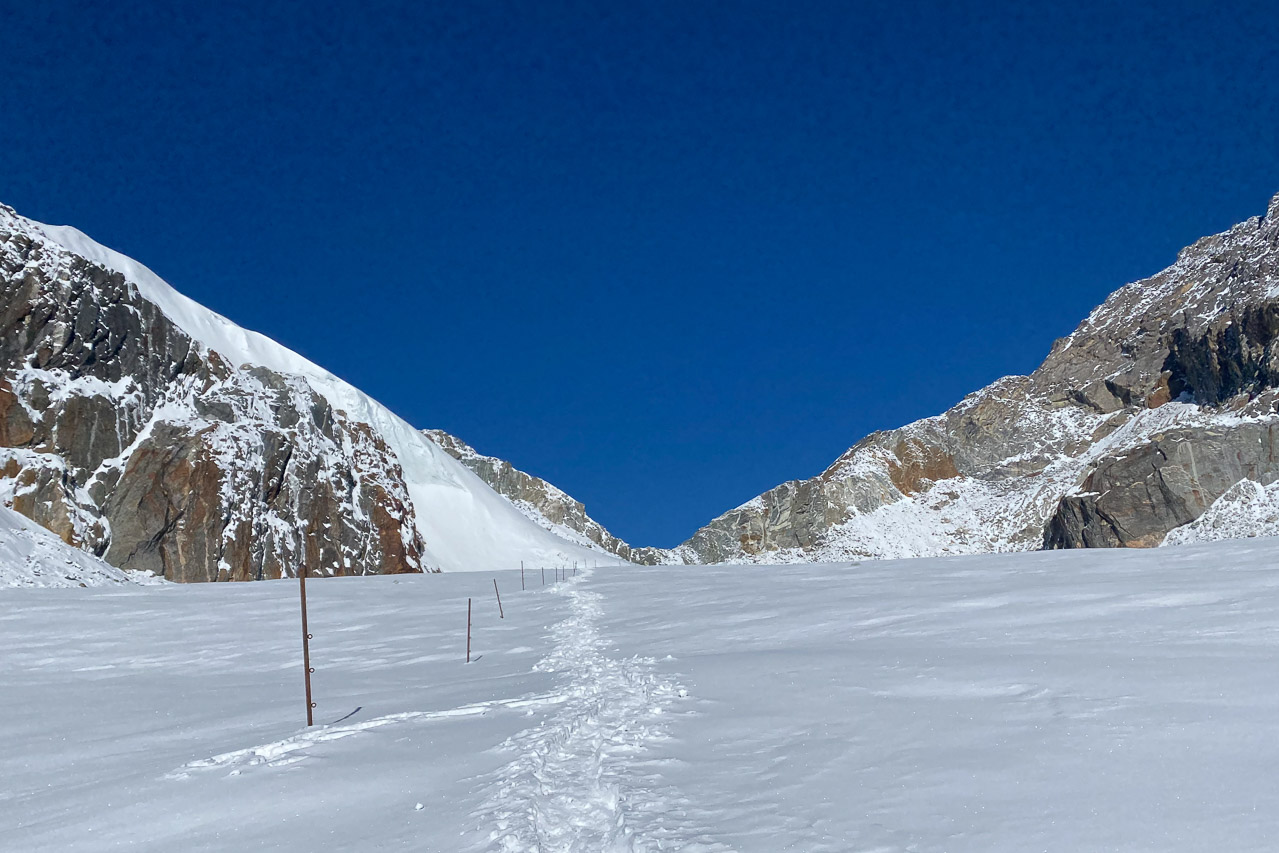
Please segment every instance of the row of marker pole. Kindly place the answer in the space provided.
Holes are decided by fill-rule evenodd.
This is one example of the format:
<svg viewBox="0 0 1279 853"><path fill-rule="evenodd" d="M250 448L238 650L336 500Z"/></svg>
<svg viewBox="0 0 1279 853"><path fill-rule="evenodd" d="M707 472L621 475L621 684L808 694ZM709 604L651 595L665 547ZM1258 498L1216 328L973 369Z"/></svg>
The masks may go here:
<svg viewBox="0 0 1279 853"><path fill-rule="evenodd" d="M466 662L470 663L472 620L472 599L468 597L467 631L466 640ZM493 578L493 584L500 618L504 619L504 611L496 578ZM554 567L555 582L569 579L568 567ZM525 591L526 587L525 580L525 566L521 560L521 590ZM543 587L545 584L545 568L541 566L540 570ZM577 572L577 565L575 561L572 568L572 576L575 577Z"/></svg>
<svg viewBox="0 0 1279 853"><path fill-rule="evenodd" d="M307 566L302 564L298 573L300 597L306 712L308 727L313 726L313 718L316 705L312 698L311 676L315 669L310 665L309 648L309 641L312 637L308 630L306 591ZM472 599L468 596L466 647L466 662L470 664L471 656ZM500 618L504 619L504 612L496 579L494 577L493 582ZM563 579L568 579L568 567L555 567L555 583L559 582L563 572ZM525 566L521 560L521 590L525 591ZM545 567L540 567L542 583L545 587ZM572 571L575 578L578 563L574 562Z"/></svg>

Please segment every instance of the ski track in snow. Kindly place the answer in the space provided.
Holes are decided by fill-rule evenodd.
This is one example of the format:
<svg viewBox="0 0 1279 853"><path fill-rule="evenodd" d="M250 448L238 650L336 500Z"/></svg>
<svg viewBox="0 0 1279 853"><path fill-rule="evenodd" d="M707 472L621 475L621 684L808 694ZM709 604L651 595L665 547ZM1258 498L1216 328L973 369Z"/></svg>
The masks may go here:
<svg viewBox="0 0 1279 853"><path fill-rule="evenodd" d="M690 815L690 801L661 780L658 761L647 756L649 746L667 739L663 718L670 705L684 693L678 685L657 675L653 658L611 658L600 632L601 595L580 586L590 571L552 590L569 598L571 616L550 629L555 648L537 665L540 670L567 675L566 698L556 713L539 725L509 738L502 747L518 755L489 780L486 801L475 815L490 828L485 849L505 853L640 853L668 850L690 853L726 853L731 849L712 840Z"/></svg>
<svg viewBox="0 0 1279 853"><path fill-rule="evenodd" d="M228 768L232 768L230 775L239 775L244 767L264 765L270 767L284 766L304 760L307 756L304 751L321 744L360 734L369 730L397 723L431 721L451 718L483 715L495 709L520 709L551 705L564 701L565 697L558 695L542 695L504 701L495 701L471 704L441 711L416 711L396 713L344 725L332 725L313 728L293 736L266 744L236 750L189 762L164 776L169 780L180 780L188 778L195 772Z"/></svg>

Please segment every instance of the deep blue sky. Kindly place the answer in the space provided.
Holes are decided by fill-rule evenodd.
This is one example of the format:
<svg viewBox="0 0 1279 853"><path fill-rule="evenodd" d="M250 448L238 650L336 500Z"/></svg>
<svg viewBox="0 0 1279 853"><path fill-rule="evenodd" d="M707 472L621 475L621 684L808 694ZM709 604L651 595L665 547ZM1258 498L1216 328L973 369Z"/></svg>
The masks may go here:
<svg viewBox="0 0 1279 853"><path fill-rule="evenodd" d="M782 481L816 474L863 434L936 413L1002 374L1028 372L1111 289L1166 266L1181 246L1260 212L1279 187L1279 14L1272 3L1047 4L655 2L94 4L3 1L0 12L0 200L41 221L72 224L150 266L182 291L244 325L264 332L365 389L417 425L444 428L565 488L615 533L637 544L674 545L715 515Z"/></svg>

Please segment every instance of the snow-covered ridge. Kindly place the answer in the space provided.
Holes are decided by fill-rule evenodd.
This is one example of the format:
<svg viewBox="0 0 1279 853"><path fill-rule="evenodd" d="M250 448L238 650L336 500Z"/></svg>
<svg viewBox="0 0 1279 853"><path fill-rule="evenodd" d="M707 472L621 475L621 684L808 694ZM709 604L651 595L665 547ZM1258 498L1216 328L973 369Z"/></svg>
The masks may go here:
<svg viewBox="0 0 1279 853"><path fill-rule="evenodd" d="M394 454L402 470L427 564L447 570L486 570L517 565L521 559L554 563L585 559L590 550L559 538L534 524L467 469L389 409L326 370L263 335L245 329L176 291L146 266L96 242L74 227L45 225L0 206L0 227L23 234L53 252L77 257L121 274L145 301L150 302L197 343L235 366L248 365L263 367L281 374L302 377L311 388L354 422L368 424Z"/></svg>

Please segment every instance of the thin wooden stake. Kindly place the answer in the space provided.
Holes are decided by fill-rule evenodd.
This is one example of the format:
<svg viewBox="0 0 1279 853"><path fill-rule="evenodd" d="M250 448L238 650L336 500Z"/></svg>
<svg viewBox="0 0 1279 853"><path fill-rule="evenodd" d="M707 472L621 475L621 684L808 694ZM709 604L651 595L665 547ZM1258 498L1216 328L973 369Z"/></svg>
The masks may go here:
<svg viewBox="0 0 1279 853"><path fill-rule="evenodd" d="M496 580L494 578L493 583L496 597L499 608L499 617L504 619L504 614L500 598L500 594Z"/></svg>
<svg viewBox="0 0 1279 853"><path fill-rule="evenodd" d="M540 571L541 571L541 573L542 585L545 586L545 570L543 566Z"/></svg>
<svg viewBox="0 0 1279 853"><path fill-rule="evenodd" d="M471 602L471 598L468 598L467 636L466 643L466 661L469 665L470 660L471 646L471 613L472 607Z"/></svg>
<svg viewBox="0 0 1279 853"><path fill-rule="evenodd" d="M521 590L524 591L525 589L525 575L524 564L521 560Z"/></svg>
<svg viewBox="0 0 1279 853"><path fill-rule="evenodd" d="M302 637L304 657L304 674L307 727L313 726L313 710L317 705L312 700L311 674L315 671L310 665L309 656L309 640L313 637L308 631L306 593L305 582L307 574L307 566L302 564L299 574L299 582L301 611Z"/></svg>

